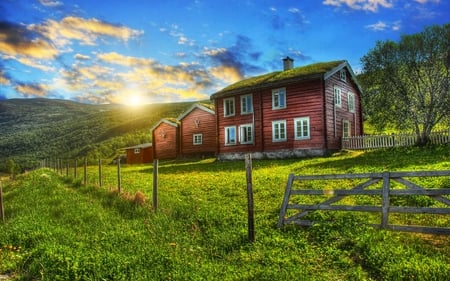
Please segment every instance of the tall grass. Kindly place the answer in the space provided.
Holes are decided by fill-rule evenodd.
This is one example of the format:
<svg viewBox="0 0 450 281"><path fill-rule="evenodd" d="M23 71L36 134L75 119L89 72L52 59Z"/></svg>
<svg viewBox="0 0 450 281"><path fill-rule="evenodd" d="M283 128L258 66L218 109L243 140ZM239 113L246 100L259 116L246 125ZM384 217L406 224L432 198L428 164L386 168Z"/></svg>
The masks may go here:
<svg viewBox="0 0 450 281"><path fill-rule="evenodd" d="M366 225L365 217L357 213L314 213L319 224L309 228L286 226L279 230L276 226L288 173L311 174L413 170L437 170L450 169L450 147L414 148L376 151L363 153L343 152L327 158L298 159L270 161L264 160L253 161L253 174L256 232L256 242L247 242L247 212L245 171L243 162L218 162L213 159L194 161L160 161L159 176L158 211L152 213L152 165L122 166L122 194L116 193L116 166L103 167L104 184L101 189L95 184L97 167L89 167L90 183L85 187L80 179L67 178L47 169L42 169L20 176L17 181L8 183L4 188L6 224L0 226L0 273L8 273L20 280L437 280L450 280L450 239L445 236L435 236L377 230ZM450 217L430 218L440 225L450 225ZM448 187L449 182L439 180L430 184ZM343 183L334 183L336 189Z"/></svg>

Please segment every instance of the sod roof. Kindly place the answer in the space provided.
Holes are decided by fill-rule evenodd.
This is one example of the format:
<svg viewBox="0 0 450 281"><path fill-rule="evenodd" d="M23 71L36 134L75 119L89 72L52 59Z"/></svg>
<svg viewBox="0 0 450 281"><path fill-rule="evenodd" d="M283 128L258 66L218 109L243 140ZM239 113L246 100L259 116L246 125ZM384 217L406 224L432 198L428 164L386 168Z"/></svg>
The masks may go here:
<svg viewBox="0 0 450 281"><path fill-rule="evenodd" d="M317 63L282 71L277 71L266 74L245 79L230 85L212 95L211 98L219 97L246 90L252 90L258 88L263 88L271 85L293 80L303 80L325 74L333 70L347 61L344 60L339 60L335 61Z"/></svg>

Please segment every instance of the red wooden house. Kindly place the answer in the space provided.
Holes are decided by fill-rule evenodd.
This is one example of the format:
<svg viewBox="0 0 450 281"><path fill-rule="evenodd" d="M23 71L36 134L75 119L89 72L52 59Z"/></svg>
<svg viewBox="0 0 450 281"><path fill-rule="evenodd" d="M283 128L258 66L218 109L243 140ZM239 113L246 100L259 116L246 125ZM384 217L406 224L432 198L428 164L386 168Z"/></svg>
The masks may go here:
<svg viewBox="0 0 450 281"><path fill-rule="evenodd" d="M215 114L214 107L209 104L204 104L196 103L180 116L177 118L180 122L180 134L181 138L180 143L180 152L182 157L193 157L214 156L217 150Z"/></svg>
<svg viewBox="0 0 450 281"><path fill-rule="evenodd" d="M293 60L287 57L284 61L284 70L274 72L240 81L221 90L211 96L215 106L218 147L217 151L219 159L232 159L241 158L247 153L252 153L254 158L279 158L324 155L341 148L341 137L346 136L363 134L360 98L361 89L349 64L343 60L309 65L302 67L293 68Z"/></svg>
<svg viewBox="0 0 450 281"><path fill-rule="evenodd" d="M180 132L179 128L180 124L178 120L174 118L166 118L162 119L151 129L152 133L153 153L154 159L172 159L177 158L179 154Z"/></svg>
<svg viewBox="0 0 450 281"><path fill-rule="evenodd" d="M153 160L153 150L152 143L145 143L138 145L134 146L125 148L126 152L126 163L129 164L134 164L151 163Z"/></svg>

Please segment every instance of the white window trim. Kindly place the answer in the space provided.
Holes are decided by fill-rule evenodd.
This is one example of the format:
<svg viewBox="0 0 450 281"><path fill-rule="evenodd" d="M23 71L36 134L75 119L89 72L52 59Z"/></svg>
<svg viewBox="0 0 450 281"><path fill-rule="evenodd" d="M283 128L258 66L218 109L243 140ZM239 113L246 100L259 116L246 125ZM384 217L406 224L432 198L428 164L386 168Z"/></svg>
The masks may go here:
<svg viewBox="0 0 450 281"><path fill-rule="evenodd" d="M346 137L351 137L351 122L348 120L343 120L342 123L342 137ZM348 135L346 136L345 133L345 124L347 124L348 132L347 131Z"/></svg>
<svg viewBox="0 0 450 281"><path fill-rule="evenodd" d="M225 136L224 142L225 146L227 146L236 145L237 143L236 126L227 126L229 127L224 127L224 138ZM234 134L235 140L234 138L234 143L227 143L228 137L228 131L229 129L233 129L234 130Z"/></svg>
<svg viewBox="0 0 450 281"><path fill-rule="evenodd" d="M134 154L140 154L141 150L140 148L134 148Z"/></svg>
<svg viewBox="0 0 450 281"><path fill-rule="evenodd" d="M242 144L253 144L254 142L254 135L253 124L244 124L239 126L239 142ZM251 134L250 141L244 141L243 138L243 129L246 128L251 128Z"/></svg>
<svg viewBox="0 0 450 281"><path fill-rule="evenodd" d="M279 120L275 121L272 121L272 141L275 142L282 142L287 140L287 131L286 120ZM284 136L282 139L281 137L277 139L275 138L276 134L275 126L278 124L283 124L284 128Z"/></svg>
<svg viewBox="0 0 450 281"><path fill-rule="evenodd" d="M203 134L194 134L193 137L193 145L202 145L203 143ZM197 141L195 140L199 140L199 142Z"/></svg>
<svg viewBox="0 0 450 281"><path fill-rule="evenodd" d="M310 117L300 117L294 119L294 124L295 140L307 140L311 138L310 129ZM307 135L305 136L299 136L298 133L298 128L297 123L300 122L304 122L306 121L307 123ZM303 124L302 125L303 127Z"/></svg>
<svg viewBox="0 0 450 281"><path fill-rule="evenodd" d="M235 98L233 97L229 98L225 98L223 101L224 113L224 117L236 116L235 115ZM232 105L232 110L229 110L233 112L230 112L228 115L227 112L227 102L230 101L231 101L233 106Z"/></svg>
<svg viewBox="0 0 450 281"><path fill-rule="evenodd" d="M251 94L246 94L248 95L243 95L240 97L241 107L241 114L249 114L253 113L253 95ZM250 109L249 111L245 110L248 108L243 106L244 102L243 101L245 100L250 102Z"/></svg>
<svg viewBox="0 0 450 281"><path fill-rule="evenodd" d="M355 111L355 94L351 92L348 92L347 95L348 111L354 113Z"/></svg>
<svg viewBox="0 0 450 281"><path fill-rule="evenodd" d="M279 109L283 109L287 107L287 99L286 88L280 88L276 89L273 89L272 92L272 109L274 110ZM275 97L277 94L279 98L280 91L281 92L285 93L283 94L284 98L284 102L283 106L275 106Z"/></svg>
<svg viewBox="0 0 450 281"><path fill-rule="evenodd" d="M339 76L341 81L345 81L345 82L347 81L346 77L346 73L345 69L341 69L339 72Z"/></svg>
<svg viewBox="0 0 450 281"><path fill-rule="evenodd" d="M333 95L334 105L337 107L342 107L342 89L336 86L335 85Z"/></svg>

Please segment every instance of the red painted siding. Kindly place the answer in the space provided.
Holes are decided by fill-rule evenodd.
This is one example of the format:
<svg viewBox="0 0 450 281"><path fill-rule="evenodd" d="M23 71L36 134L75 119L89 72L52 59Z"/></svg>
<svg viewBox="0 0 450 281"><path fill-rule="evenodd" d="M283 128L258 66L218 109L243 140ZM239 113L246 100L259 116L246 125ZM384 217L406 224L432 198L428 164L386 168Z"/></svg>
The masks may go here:
<svg viewBox="0 0 450 281"><path fill-rule="evenodd" d="M347 72L347 81L340 80L339 75L339 71L325 81L326 114L328 137L327 135L328 147L331 149L341 149L341 142L343 131L343 120L348 120L350 123L350 127L351 135L363 135L362 124L361 103L358 89L354 82L349 79L349 75ZM334 88L338 86L341 90L341 107L334 106ZM351 113L348 109L348 92L355 94L355 111Z"/></svg>
<svg viewBox="0 0 450 281"><path fill-rule="evenodd" d="M151 163L153 160L153 149L150 145L150 147L140 148L140 149L139 153L135 153L135 149L133 148L126 149L127 157L127 164L132 164Z"/></svg>
<svg viewBox="0 0 450 281"><path fill-rule="evenodd" d="M179 128L164 122L161 122L153 131L152 138L153 136L154 158L157 159L172 159L178 157L179 139Z"/></svg>
<svg viewBox="0 0 450 281"><path fill-rule="evenodd" d="M215 154L217 149L216 138L216 132L215 115L199 108L195 108L185 116L181 121L181 154L184 156L194 155L201 156L211 154ZM202 134L202 144L194 144L193 137L196 134Z"/></svg>

